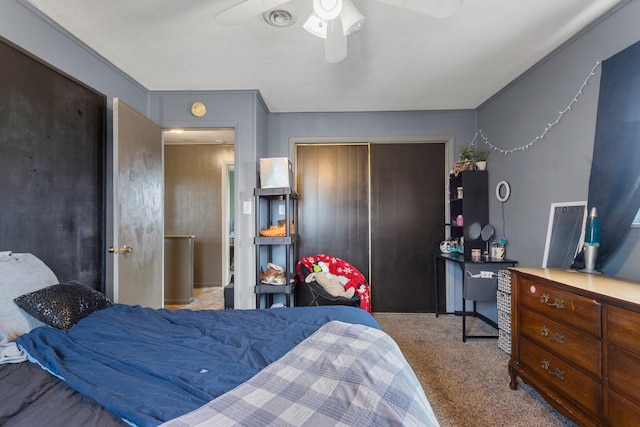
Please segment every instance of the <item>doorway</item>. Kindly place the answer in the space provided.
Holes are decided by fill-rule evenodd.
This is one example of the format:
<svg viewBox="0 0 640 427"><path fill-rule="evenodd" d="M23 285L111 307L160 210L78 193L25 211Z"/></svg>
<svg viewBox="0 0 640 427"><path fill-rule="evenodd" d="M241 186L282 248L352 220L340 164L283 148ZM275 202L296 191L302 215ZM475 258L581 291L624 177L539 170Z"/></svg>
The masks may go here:
<svg viewBox="0 0 640 427"><path fill-rule="evenodd" d="M194 235L193 266L193 288L200 289L225 286L230 280L230 270L232 255L230 249L233 227L233 173L234 151L234 129L205 129L177 131L171 130L164 130L165 223L164 227L165 235Z"/></svg>
<svg viewBox="0 0 640 427"><path fill-rule="evenodd" d="M296 168L298 191L300 195L299 211L300 219L300 257L320 253L328 253L347 260L364 273L371 285L373 311L381 312L433 312L435 308L435 296L432 284L433 268L430 255L444 237L445 197L447 146L448 141L436 141L425 143L406 142L351 144L296 144Z"/></svg>
<svg viewBox="0 0 640 427"><path fill-rule="evenodd" d="M235 237L235 224L234 220L235 210L234 196L235 190L235 168L233 163L227 163L225 168L222 171L222 191L224 195L223 199L222 216L222 228L223 232L222 247L222 287L234 281L233 280L235 253L234 249Z"/></svg>

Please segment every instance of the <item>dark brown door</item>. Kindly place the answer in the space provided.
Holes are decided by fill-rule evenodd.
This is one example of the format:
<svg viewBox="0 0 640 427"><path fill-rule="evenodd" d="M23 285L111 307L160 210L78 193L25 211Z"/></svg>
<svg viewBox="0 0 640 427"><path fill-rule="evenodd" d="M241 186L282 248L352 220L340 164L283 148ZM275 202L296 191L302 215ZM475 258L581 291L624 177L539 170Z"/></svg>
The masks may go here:
<svg viewBox="0 0 640 427"><path fill-rule="evenodd" d="M444 237L444 202L445 174L444 165L445 143L417 144L394 144L371 144L371 266L372 307L374 312L433 312L435 308L435 295L433 287L433 266L431 255Z"/></svg>
<svg viewBox="0 0 640 427"><path fill-rule="evenodd" d="M298 145L297 150L296 168L297 178L297 191L300 197L299 204L299 230L300 238L298 254L300 258L321 253L327 253L348 261L357 268L368 278L369 258L368 218L369 214L368 181L368 145L321 145Z"/></svg>
<svg viewBox="0 0 640 427"><path fill-rule="evenodd" d="M433 312L435 308L431 254L444 238L444 143L390 143L365 145L298 145L297 150L297 190L300 196L299 209L299 257L323 253L328 253L351 262L367 277L371 285L373 312ZM304 295L298 295L298 304L305 305ZM371 237L368 231L371 218Z"/></svg>

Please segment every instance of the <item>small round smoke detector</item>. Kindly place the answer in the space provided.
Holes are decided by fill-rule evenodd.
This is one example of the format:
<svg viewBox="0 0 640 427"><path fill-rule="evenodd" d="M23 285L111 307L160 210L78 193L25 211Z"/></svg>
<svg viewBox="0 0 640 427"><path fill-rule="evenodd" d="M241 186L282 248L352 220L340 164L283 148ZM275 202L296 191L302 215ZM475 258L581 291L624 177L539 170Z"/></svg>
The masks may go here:
<svg viewBox="0 0 640 427"><path fill-rule="evenodd" d="M287 27L293 25L296 21L297 18L288 11L283 9L274 9L263 13L263 17L267 23L273 26L278 27Z"/></svg>

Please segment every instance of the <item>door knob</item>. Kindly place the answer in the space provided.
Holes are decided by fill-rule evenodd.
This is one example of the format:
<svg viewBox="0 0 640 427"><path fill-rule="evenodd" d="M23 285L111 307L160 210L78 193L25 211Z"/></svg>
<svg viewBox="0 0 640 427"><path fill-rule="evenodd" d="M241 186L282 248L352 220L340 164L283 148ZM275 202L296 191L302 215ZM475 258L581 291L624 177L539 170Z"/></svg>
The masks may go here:
<svg viewBox="0 0 640 427"><path fill-rule="evenodd" d="M118 251L118 248L112 246L108 247L108 252L116 255L119 253L123 254L132 253L134 248L126 245L123 245Z"/></svg>

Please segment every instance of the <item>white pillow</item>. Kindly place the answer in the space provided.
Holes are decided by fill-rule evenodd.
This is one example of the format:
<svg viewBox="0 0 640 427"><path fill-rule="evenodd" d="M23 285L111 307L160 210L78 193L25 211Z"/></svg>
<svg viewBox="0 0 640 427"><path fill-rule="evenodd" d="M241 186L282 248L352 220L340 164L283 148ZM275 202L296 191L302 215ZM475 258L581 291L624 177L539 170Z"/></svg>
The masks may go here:
<svg viewBox="0 0 640 427"><path fill-rule="evenodd" d="M10 341L34 328L45 324L20 309L14 302L14 298L58 283L57 277L40 259L29 253L13 253L9 251L0 252L0 337Z"/></svg>

